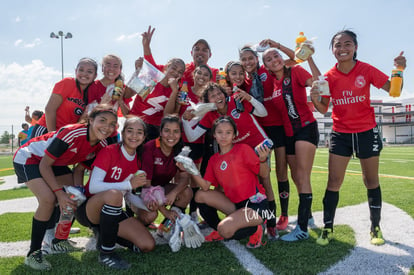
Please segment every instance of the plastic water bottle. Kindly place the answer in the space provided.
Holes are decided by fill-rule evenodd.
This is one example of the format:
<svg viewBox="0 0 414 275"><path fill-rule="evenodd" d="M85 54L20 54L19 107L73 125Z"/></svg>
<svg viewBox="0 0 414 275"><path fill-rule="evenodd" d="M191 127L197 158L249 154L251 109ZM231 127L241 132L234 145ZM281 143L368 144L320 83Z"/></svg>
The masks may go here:
<svg viewBox="0 0 414 275"><path fill-rule="evenodd" d="M72 221L74 217L74 212L72 208L68 206L66 209L60 216L59 222L56 229L55 238L62 240L67 239L69 235L71 226L72 225ZM65 186L65 191L70 195L70 199L77 202L77 206L80 206L86 199L85 195L84 195L80 189L72 186Z"/></svg>
<svg viewBox="0 0 414 275"><path fill-rule="evenodd" d="M189 99L188 98L188 85L186 81L184 81L182 86L181 90L178 95L178 102L182 105L187 105Z"/></svg>
<svg viewBox="0 0 414 275"><path fill-rule="evenodd" d="M227 75L225 71L224 72L223 68L220 68L219 72L216 78L217 78L217 82L220 86L224 87L227 86L226 75Z"/></svg>
<svg viewBox="0 0 414 275"><path fill-rule="evenodd" d="M403 76L403 69L402 67L398 67L393 70L392 70L390 86L389 95L393 97L399 97L401 93L402 84Z"/></svg>
<svg viewBox="0 0 414 275"><path fill-rule="evenodd" d="M241 101L237 99L234 99L234 101L236 105L236 109L238 113L244 112L244 107ZM233 94L237 93L238 89L237 84L234 83L233 86Z"/></svg>
<svg viewBox="0 0 414 275"><path fill-rule="evenodd" d="M300 32L298 37L296 39L295 57L295 61L299 63L307 60L314 52L314 50L312 46L312 42L308 41L303 32Z"/></svg>

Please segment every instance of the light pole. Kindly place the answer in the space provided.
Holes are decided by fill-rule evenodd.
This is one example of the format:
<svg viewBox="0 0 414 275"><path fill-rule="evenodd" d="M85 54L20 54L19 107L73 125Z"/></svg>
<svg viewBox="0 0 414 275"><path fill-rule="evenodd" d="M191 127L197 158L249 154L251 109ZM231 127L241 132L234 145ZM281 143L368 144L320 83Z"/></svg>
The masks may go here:
<svg viewBox="0 0 414 275"><path fill-rule="evenodd" d="M63 31L59 31L57 35L53 32L50 34L50 38L54 38L58 39L60 36L61 42L61 57L62 75L62 80L64 77L64 73L63 56L63 38L68 39L72 38L72 34L69 32L65 34L64 35Z"/></svg>

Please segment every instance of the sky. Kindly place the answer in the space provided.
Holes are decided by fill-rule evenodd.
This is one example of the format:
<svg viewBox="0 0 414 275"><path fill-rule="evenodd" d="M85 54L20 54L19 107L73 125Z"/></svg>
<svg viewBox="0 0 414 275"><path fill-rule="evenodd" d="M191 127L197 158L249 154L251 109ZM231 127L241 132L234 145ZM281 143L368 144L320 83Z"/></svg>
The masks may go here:
<svg viewBox="0 0 414 275"><path fill-rule="evenodd" d="M0 27L0 94L3 98L1 105L0 130L14 125L19 127L24 120L24 108L28 105L33 110L38 109L43 110L54 86L61 78L61 39L50 39L50 32L70 32L73 37L63 41L64 77L73 76L78 61L83 57L90 57L101 63L103 55L116 54L123 59L123 73L128 81L134 70L134 61L142 55L141 33L150 25L156 28L151 44L153 55L157 63L164 64L173 57L180 57L187 63L191 62L191 48L196 40L204 37L209 43L213 52L208 64L213 67L224 67L227 62L238 59L238 50L246 43L257 43L263 39L270 38L286 46L294 48L296 35L302 30L308 38L314 38L314 59L322 74L334 66L336 61L329 47L332 36L338 31L351 28L358 36L358 59L372 65L389 75L393 67L393 59L403 50L407 59L407 68L404 72L404 86L401 98L414 97L414 67L410 67L414 58L414 0L387 1L383 0L347 1L317 0L313 1L239 0L130 0L126 1L90 0L57 1L53 0L13 0L3 4ZM393 100L386 92L371 88L371 99ZM98 78L103 77L99 66ZM307 64L303 64L304 68L310 71Z"/></svg>

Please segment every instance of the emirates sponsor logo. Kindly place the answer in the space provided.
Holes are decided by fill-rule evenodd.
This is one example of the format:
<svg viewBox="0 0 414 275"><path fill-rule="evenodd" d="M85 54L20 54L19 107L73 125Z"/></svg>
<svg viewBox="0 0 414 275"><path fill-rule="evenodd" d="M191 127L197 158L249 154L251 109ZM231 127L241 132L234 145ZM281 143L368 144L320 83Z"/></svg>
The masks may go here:
<svg viewBox="0 0 414 275"><path fill-rule="evenodd" d="M332 100L332 104L335 105L339 106L340 105L347 105L351 104L364 102L366 100L366 96L364 95L358 95L354 96L352 91L351 91L346 90L342 92L342 97L340 98L336 98Z"/></svg>

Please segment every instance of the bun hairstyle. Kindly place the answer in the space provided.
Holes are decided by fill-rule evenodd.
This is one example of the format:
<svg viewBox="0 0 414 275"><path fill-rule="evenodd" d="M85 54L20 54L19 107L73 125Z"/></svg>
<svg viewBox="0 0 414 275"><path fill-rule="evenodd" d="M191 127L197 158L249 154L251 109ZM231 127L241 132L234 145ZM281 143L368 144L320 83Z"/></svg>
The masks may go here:
<svg viewBox="0 0 414 275"><path fill-rule="evenodd" d="M357 37L356 33L348 29L347 29L337 32L332 38L330 44L330 49L333 49L334 45L333 46L335 38L340 35L346 35L350 36L356 47L358 46ZM357 56L357 52L355 51L354 53L353 60L356 60Z"/></svg>

